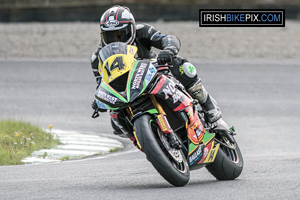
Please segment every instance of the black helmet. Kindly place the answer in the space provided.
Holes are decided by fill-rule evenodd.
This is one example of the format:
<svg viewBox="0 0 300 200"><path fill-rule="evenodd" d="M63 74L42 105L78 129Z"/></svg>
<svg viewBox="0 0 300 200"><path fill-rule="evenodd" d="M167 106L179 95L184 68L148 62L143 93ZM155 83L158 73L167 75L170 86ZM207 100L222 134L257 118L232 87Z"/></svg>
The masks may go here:
<svg viewBox="0 0 300 200"><path fill-rule="evenodd" d="M135 21L134 17L130 11L127 7L118 6L114 6L106 11L102 16L100 20L101 38L102 42L106 45L113 42L123 42L128 44L132 44L135 39L136 34Z"/></svg>

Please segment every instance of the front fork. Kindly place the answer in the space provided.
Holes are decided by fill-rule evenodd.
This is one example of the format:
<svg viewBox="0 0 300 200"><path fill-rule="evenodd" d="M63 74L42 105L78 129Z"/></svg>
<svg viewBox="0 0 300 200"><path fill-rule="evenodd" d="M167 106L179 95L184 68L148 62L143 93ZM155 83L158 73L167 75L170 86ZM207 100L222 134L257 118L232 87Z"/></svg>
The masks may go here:
<svg viewBox="0 0 300 200"><path fill-rule="evenodd" d="M150 94L150 97L152 102L156 109L157 109L158 113L156 116L156 119L160 129L168 138L171 146L172 147L176 149L181 149L181 142L176 135L172 129L166 117L166 114L161 105L157 100L155 96L156 95Z"/></svg>

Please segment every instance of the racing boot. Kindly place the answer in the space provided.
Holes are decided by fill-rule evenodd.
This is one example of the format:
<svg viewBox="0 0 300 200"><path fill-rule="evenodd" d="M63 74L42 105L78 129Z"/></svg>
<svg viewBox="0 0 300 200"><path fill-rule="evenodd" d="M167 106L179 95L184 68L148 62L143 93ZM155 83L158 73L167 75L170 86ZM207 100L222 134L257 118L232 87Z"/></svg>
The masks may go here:
<svg viewBox="0 0 300 200"><path fill-rule="evenodd" d="M222 118L222 114L219 107L217 106L217 102L210 96L204 87L201 81L201 79L197 79L199 80L192 86L188 89L189 94L195 99L197 99L202 107L206 112L206 116L209 122L212 123L217 121Z"/></svg>

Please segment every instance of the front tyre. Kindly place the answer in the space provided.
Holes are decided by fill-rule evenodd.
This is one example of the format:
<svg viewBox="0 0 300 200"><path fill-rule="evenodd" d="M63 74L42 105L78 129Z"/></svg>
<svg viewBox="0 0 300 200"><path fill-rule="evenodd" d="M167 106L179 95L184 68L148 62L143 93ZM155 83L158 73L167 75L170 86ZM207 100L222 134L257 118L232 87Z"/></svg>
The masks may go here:
<svg viewBox="0 0 300 200"><path fill-rule="evenodd" d="M142 115L134 121L134 125L136 133L137 138L148 160L160 174L166 180L170 183L175 186L183 186L187 184L190 176L188 164L182 150L176 150L171 148L168 143L163 133L161 132L155 119L154 119L149 115Z"/></svg>

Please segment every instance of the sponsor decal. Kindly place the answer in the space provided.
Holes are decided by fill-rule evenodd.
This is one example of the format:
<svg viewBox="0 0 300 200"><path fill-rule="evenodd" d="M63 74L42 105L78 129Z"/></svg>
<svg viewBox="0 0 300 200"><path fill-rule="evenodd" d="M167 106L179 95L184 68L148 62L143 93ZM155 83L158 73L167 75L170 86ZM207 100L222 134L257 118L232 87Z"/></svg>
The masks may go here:
<svg viewBox="0 0 300 200"><path fill-rule="evenodd" d="M152 65L151 63L148 69L147 73L145 77L146 84L148 84L151 80L156 72L156 70Z"/></svg>
<svg viewBox="0 0 300 200"><path fill-rule="evenodd" d="M153 74L151 72L150 74L148 73L145 78L146 81L149 82L150 82L150 81L153 76Z"/></svg>
<svg viewBox="0 0 300 200"><path fill-rule="evenodd" d="M199 12L199 26L202 27L285 27L285 9L200 9Z"/></svg>
<svg viewBox="0 0 300 200"><path fill-rule="evenodd" d="M184 73L182 64L180 67L179 65L179 69L180 75L183 75Z"/></svg>
<svg viewBox="0 0 300 200"><path fill-rule="evenodd" d="M132 55L133 53L133 48L131 46L129 51Z"/></svg>
<svg viewBox="0 0 300 200"><path fill-rule="evenodd" d="M141 63L141 64L139 68L133 81L131 89L135 89L139 88L139 86L141 82L144 72L147 66L147 63Z"/></svg>
<svg viewBox="0 0 300 200"><path fill-rule="evenodd" d="M119 21L115 20L110 20L106 22L105 25L105 26L110 27L114 27L119 25Z"/></svg>
<svg viewBox="0 0 300 200"><path fill-rule="evenodd" d="M201 146L199 146L197 150L189 157L189 161L191 164L197 160L198 158L202 153Z"/></svg>
<svg viewBox="0 0 300 200"><path fill-rule="evenodd" d="M116 104L115 103L117 100L117 98L108 94L104 92L99 90L97 93L97 97L112 104Z"/></svg>
<svg viewBox="0 0 300 200"><path fill-rule="evenodd" d="M188 126L187 128L188 136L192 143L195 144L199 144L199 142L198 138L195 133L194 128L192 126Z"/></svg>
<svg viewBox="0 0 300 200"><path fill-rule="evenodd" d="M151 73L154 73L158 70L154 69L156 68L151 65L149 68L149 69Z"/></svg>
<svg viewBox="0 0 300 200"><path fill-rule="evenodd" d="M192 75L194 73L195 69L195 67L190 65L188 68L189 71Z"/></svg>
<svg viewBox="0 0 300 200"><path fill-rule="evenodd" d="M200 89L194 92L193 93L194 97L195 96L203 91L201 90L203 89Z"/></svg>
<svg viewBox="0 0 300 200"><path fill-rule="evenodd" d="M214 158L215 150L217 149L213 149L212 151L211 149L210 157L209 155L208 162L212 162Z"/></svg>
<svg viewBox="0 0 300 200"><path fill-rule="evenodd" d="M195 131L198 138L201 134L202 133L204 132L204 128L201 123L200 125L199 123L199 128Z"/></svg>
<svg viewBox="0 0 300 200"><path fill-rule="evenodd" d="M165 94L165 99L168 99L170 95L172 97L174 105L180 98L181 98L183 94L178 90L175 87L175 83L173 82L169 82L167 86L164 88L162 92Z"/></svg>
<svg viewBox="0 0 300 200"><path fill-rule="evenodd" d="M161 126L162 131L167 131L168 130L166 125L161 115L158 115L157 117L159 121L159 123Z"/></svg>
<svg viewBox="0 0 300 200"><path fill-rule="evenodd" d="M203 161L205 161L209 153L209 151L210 147L206 146L203 151L203 155L201 159L197 164L204 163L206 163Z"/></svg>
<svg viewBox="0 0 300 200"><path fill-rule="evenodd" d="M153 29L153 26L151 26L148 31L148 32L150 35Z"/></svg>
<svg viewBox="0 0 300 200"><path fill-rule="evenodd" d="M206 158L209 152L208 147L205 147L204 150L204 158Z"/></svg>

